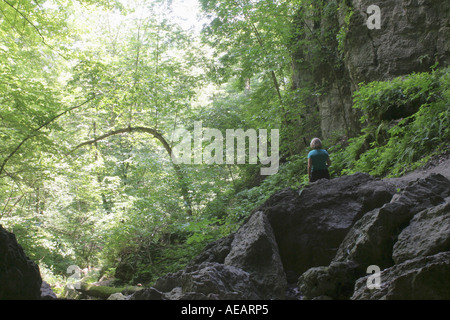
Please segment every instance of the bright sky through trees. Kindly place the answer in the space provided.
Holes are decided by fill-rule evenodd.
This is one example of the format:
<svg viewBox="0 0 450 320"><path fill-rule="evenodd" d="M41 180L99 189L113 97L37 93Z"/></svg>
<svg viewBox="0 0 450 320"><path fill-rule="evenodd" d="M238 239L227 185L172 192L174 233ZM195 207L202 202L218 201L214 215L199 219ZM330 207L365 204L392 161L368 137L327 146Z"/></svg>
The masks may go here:
<svg viewBox="0 0 450 320"><path fill-rule="evenodd" d="M178 22L180 26L184 29L192 29L196 32L201 30L202 25L206 22L205 18L199 15L199 5L198 0L175 0L172 5L173 11L174 16L181 21Z"/></svg>

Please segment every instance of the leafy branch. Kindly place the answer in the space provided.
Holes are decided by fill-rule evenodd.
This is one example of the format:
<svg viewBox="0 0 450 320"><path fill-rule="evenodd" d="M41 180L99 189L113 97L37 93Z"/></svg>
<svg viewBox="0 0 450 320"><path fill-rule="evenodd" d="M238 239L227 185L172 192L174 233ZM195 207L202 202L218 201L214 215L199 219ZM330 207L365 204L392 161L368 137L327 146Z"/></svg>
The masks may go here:
<svg viewBox="0 0 450 320"><path fill-rule="evenodd" d="M2 162L0 166L0 176L4 171L4 169L7 163L20 149L27 141L38 135L39 131L44 128L46 127L59 118L67 113L79 108L85 105L99 96L98 94L94 94L94 95L82 103L78 105L72 107L58 114L47 120L47 121L37 128L36 128L17 145L13 150Z"/></svg>
<svg viewBox="0 0 450 320"><path fill-rule="evenodd" d="M5 3L21 16L37 33L41 39L43 44L52 50L54 50L54 47L47 43L46 39L42 33L36 25L24 14L17 8L12 4L6 0L3 0L4 4ZM61 53L57 52L58 55L67 60L67 58L63 55ZM12 27L18 31L20 33L15 27L13 24Z"/></svg>

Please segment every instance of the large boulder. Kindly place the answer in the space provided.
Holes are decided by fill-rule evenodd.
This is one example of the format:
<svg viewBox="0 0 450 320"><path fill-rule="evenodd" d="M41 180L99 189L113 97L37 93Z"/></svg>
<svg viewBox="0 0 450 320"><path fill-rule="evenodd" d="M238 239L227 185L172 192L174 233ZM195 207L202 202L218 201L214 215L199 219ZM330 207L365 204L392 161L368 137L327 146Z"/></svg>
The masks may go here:
<svg viewBox="0 0 450 320"><path fill-rule="evenodd" d="M278 298L284 295L287 283L283 266L280 257L277 244L271 227L266 216L261 211L257 211L236 233L233 241L231 245L231 249L224 261L224 264L236 267L249 272L257 285L261 296L268 298Z"/></svg>
<svg viewBox="0 0 450 320"><path fill-rule="evenodd" d="M391 201L380 208L374 209L367 213L355 223L343 240L330 264L309 270L300 277L298 283L301 294L307 299L311 299L325 295L334 299L345 299L351 296L353 290L347 290L357 279L366 275L367 268L374 265L383 270L408 259L449 250L448 241L449 236L448 227L448 204L444 198L450 196L450 181L441 175L437 174L432 174L425 178L410 182L405 189L393 197Z"/></svg>
<svg viewBox="0 0 450 320"><path fill-rule="evenodd" d="M392 256L395 263L398 264L410 259L427 256L446 251L450 251L450 197L442 204L422 211L414 216L410 223L400 234L393 248L393 252Z"/></svg>
<svg viewBox="0 0 450 320"><path fill-rule="evenodd" d="M355 285L355 291L351 298L354 300L410 300L446 300L450 299L450 251L439 253L435 255L415 258L393 266L382 271L379 276L380 282L380 288L370 288L367 284L368 276L359 279Z"/></svg>
<svg viewBox="0 0 450 320"><path fill-rule="evenodd" d="M288 189L274 195L259 209L266 214L272 226L279 249L280 254L285 270L289 277L289 282L295 282L299 275L311 267L328 265L336 254L338 248L350 229L365 213L390 201L396 189L381 180L376 179L366 174L358 173L353 175L330 180L320 180L305 188L300 194L296 191Z"/></svg>
<svg viewBox="0 0 450 320"><path fill-rule="evenodd" d="M27 257L22 247L18 243L14 234L7 231L0 224L0 300L29 300L40 299L41 295L41 288L42 280L40 274L39 267Z"/></svg>
<svg viewBox="0 0 450 320"><path fill-rule="evenodd" d="M133 295L132 299L139 299L145 295L149 295L152 299L163 300L167 299L172 300L190 300L188 299L202 300L206 299L211 300L240 299L254 300L263 298L259 294L254 281L249 273L241 269L235 267L214 262L205 262L199 265L192 266L175 273L170 273L158 279L153 287L137 294Z"/></svg>
<svg viewBox="0 0 450 320"><path fill-rule="evenodd" d="M267 217L261 212L256 212L241 227L237 232L210 245L183 270L176 273L171 273L158 279L151 291L141 293L132 299L136 299L147 295L155 298L155 290L163 295L156 295L157 299L226 299L230 298L243 299L267 299L284 297L286 286L286 278L279 254L277 244Z"/></svg>
<svg viewBox="0 0 450 320"><path fill-rule="evenodd" d="M441 175L437 174L433 174L425 178L411 182L402 192L395 195L390 202L384 205L380 209L375 209L368 213L355 224L342 242L333 261L352 261L361 265L365 268L370 265L377 265L382 269L393 265L392 253L394 244L400 232L407 226L414 215L426 209L443 203L445 197L450 196L450 181Z"/></svg>

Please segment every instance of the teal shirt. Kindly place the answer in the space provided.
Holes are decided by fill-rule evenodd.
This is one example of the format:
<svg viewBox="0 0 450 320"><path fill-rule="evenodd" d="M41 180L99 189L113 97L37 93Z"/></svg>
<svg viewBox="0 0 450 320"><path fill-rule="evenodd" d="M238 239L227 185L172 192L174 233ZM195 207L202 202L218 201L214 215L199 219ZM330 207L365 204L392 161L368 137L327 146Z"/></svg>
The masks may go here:
<svg viewBox="0 0 450 320"><path fill-rule="evenodd" d="M309 152L308 156L312 161L312 165L311 172L320 170L324 170L327 169L327 160L329 156L328 152L326 150L322 149L316 149Z"/></svg>

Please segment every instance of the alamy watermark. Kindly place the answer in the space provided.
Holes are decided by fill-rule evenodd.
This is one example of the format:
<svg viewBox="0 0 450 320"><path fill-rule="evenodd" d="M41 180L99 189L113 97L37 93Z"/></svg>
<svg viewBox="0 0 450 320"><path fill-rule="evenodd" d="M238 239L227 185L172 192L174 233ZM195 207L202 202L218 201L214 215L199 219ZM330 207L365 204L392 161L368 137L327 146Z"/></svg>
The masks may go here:
<svg viewBox="0 0 450 320"><path fill-rule="evenodd" d="M375 5L370 5L367 9L367 14L369 14L370 15L367 20L366 24L368 28L368 29L372 30L373 29L381 29L381 10L379 6Z"/></svg>
<svg viewBox="0 0 450 320"><path fill-rule="evenodd" d="M268 150L269 142L267 129L248 129L244 131L243 129L226 129L225 138L220 130L212 128L203 128L202 121L195 121L193 134L186 129L181 128L174 131L172 140L178 143L172 149L172 159L174 163L179 164L246 164L248 158L248 164L255 164L260 163L267 166L260 169L261 175L272 175L278 172L279 166L279 129L272 129L270 133L270 156Z"/></svg>
<svg viewBox="0 0 450 320"><path fill-rule="evenodd" d="M74 265L70 265L66 270L67 274L72 274L67 280L67 287L70 289L80 289L81 287L81 270L78 266Z"/></svg>
<svg viewBox="0 0 450 320"><path fill-rule="evenodd" d="M367 269L366 273L371 275L368 276L366 284L367 288L371 290L376 289L380 289L381 287L381 271L379 266L375 265L369 265Z"/></svg>

